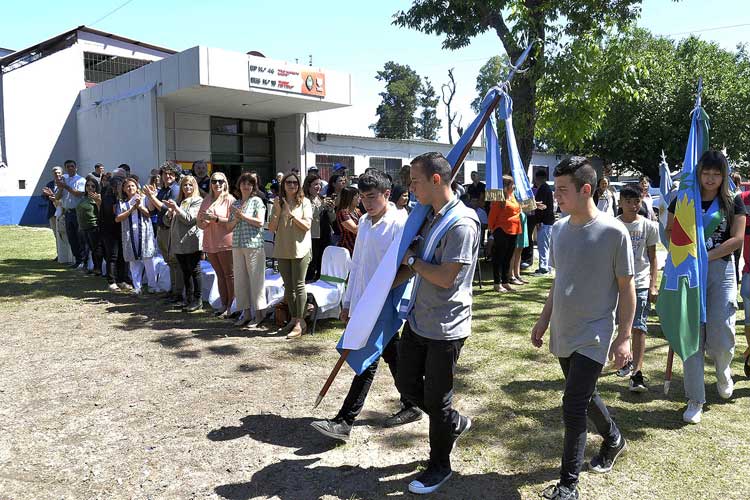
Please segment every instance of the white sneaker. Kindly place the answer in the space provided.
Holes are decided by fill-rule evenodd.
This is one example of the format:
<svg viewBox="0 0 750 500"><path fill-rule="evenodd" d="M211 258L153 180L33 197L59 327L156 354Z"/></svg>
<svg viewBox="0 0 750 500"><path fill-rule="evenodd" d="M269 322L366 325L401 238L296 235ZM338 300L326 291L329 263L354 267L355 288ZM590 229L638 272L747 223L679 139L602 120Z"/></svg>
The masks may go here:
<svg viewBox="0 0 750 500"><path fill-rule="evenodd" d="M127 290L125 291L133 290L133 287L129 284L125 282L118 283L118 285L121 290Z"/></svg>
<svg viewBox="0 0 750 500"><path fill-rule="evenodd" d="M134 288L131 292L132 295L135 296L140 296L142 293L142 289L140 288Z"/></svg>
<svg viewBox="0 0 750 500"><path fill-rule="evenodd" d="M717 388L719 395L722 399L728 399L732 397L734 386L733 381L730 375L725 383L721 381L721 377L718 377L717 382Z"/></svg>
<svg viewBox="0 0 750 500"><path fill-rule="evenodd" d="M702 408L703 404L689 399L687 408L683 414L683 421L687 423L693 424L697 424L701 422L703 409Z"/></svg>
<svg viewBox="0 0 750 500"><path fill-rule="evenodd" d="M113 283L108 286L108 288L109 290L115 292L120 290L120 289L116 283Z"/></svg>

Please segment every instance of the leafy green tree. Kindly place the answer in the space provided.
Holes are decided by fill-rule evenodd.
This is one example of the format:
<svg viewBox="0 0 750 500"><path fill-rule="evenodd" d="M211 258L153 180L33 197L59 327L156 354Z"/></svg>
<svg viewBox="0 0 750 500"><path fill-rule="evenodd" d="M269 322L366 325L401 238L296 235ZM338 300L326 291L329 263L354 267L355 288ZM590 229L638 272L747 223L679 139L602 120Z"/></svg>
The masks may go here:
<svg viewBox="0 0 750 500"><path fill-rule="evenodd" d="M441 120L437 118L437 105L439 101L434 88L426 76L418 98L418 103L421 109L419 116L417 119L416 132L417 137L424 139L433 141L437 140L438 131L441 127Z"/></svg>
<svg viewBox="0 0 750 500"><path fill-rule="evenodd" d="M442 47L446 49L456 49L469 45L473 38L489 31L496 33L511 60L516 61L529 41L541 41L534 48L527 63L529 71L516 75L511 92L514 103L514 122L520 154L524 164L530 162L534 143L534 133L537 116L537 90L539 79L544 75L547 56L545 47L549 47L585 36L597 41L613 26L622 27L637 17L641 0L471 0L446 2L442 0L415 0L407 11L396 12L393 24L418 30L425 33L443 35Z"/></svg>
<svg viewBox="0 0 750 500"><path fill-rule="evenodd" d="M407 139L415 137L417 127L415 115L419 104L419 98L422 88L421 79L417 73L407 65L403 65L390 61L384 64L384 69L377 72L376 79L385 82L385 90L379 94L382 99L381 103L377 108L376 113L379 117L376 123L369 127L375 132L376 137L386 138Z"/></svg>

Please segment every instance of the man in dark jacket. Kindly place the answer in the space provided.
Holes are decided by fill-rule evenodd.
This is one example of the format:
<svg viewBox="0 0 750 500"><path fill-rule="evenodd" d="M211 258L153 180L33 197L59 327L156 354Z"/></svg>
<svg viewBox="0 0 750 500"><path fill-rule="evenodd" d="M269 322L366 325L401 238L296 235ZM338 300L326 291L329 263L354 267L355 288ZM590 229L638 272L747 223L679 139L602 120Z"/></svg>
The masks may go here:
<svg viewBox="0 0 750 500"><path fill-rule="evenodd" d="M547 183L547 174L545 170L537 170L534 177L534 185L536 189L535 199L538 207L534 216L537 227L537 241L539 257L539 265L534 274L541 275L548 274L550 271L548 259L550 246L552 225L555 223L553 191Z"/></svg>

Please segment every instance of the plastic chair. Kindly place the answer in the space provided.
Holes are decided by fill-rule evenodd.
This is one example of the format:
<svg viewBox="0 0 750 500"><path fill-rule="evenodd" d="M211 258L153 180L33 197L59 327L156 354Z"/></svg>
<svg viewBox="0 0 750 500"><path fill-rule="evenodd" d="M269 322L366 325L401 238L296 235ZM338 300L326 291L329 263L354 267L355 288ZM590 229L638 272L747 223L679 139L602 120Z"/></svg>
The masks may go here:
<svg viewBox="0 0 750 500"><path fill-rule="evenodd" d="M317 321L321 315L325 317L338 317L345 290L345 285L351 266L351 258L348 250L341 247L327 246L322 254L321 275L320 279L305 286L308 297L308 302L313 305L313 323L310 333L314 334Z"/></svg>

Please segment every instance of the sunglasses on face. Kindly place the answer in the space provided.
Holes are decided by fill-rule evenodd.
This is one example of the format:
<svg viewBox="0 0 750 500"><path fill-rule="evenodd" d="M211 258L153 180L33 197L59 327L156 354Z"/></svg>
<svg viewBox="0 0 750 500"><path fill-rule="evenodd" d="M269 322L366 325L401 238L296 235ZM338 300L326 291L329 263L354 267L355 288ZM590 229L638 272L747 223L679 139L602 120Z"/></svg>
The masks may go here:
<svg viewBox="0 0 750 500"><path fill-rule="evenodd" d="M223 184L226 182L222 179L211 179L211 183L214 184Z"/></svg>
<svg viewBox="0 0 750 500"><path fill-rule="evenodd" d="M299 182L298 181L288 180L290 181L286 181L285 184L291 186L298 186L299 184Z"/></svg>

